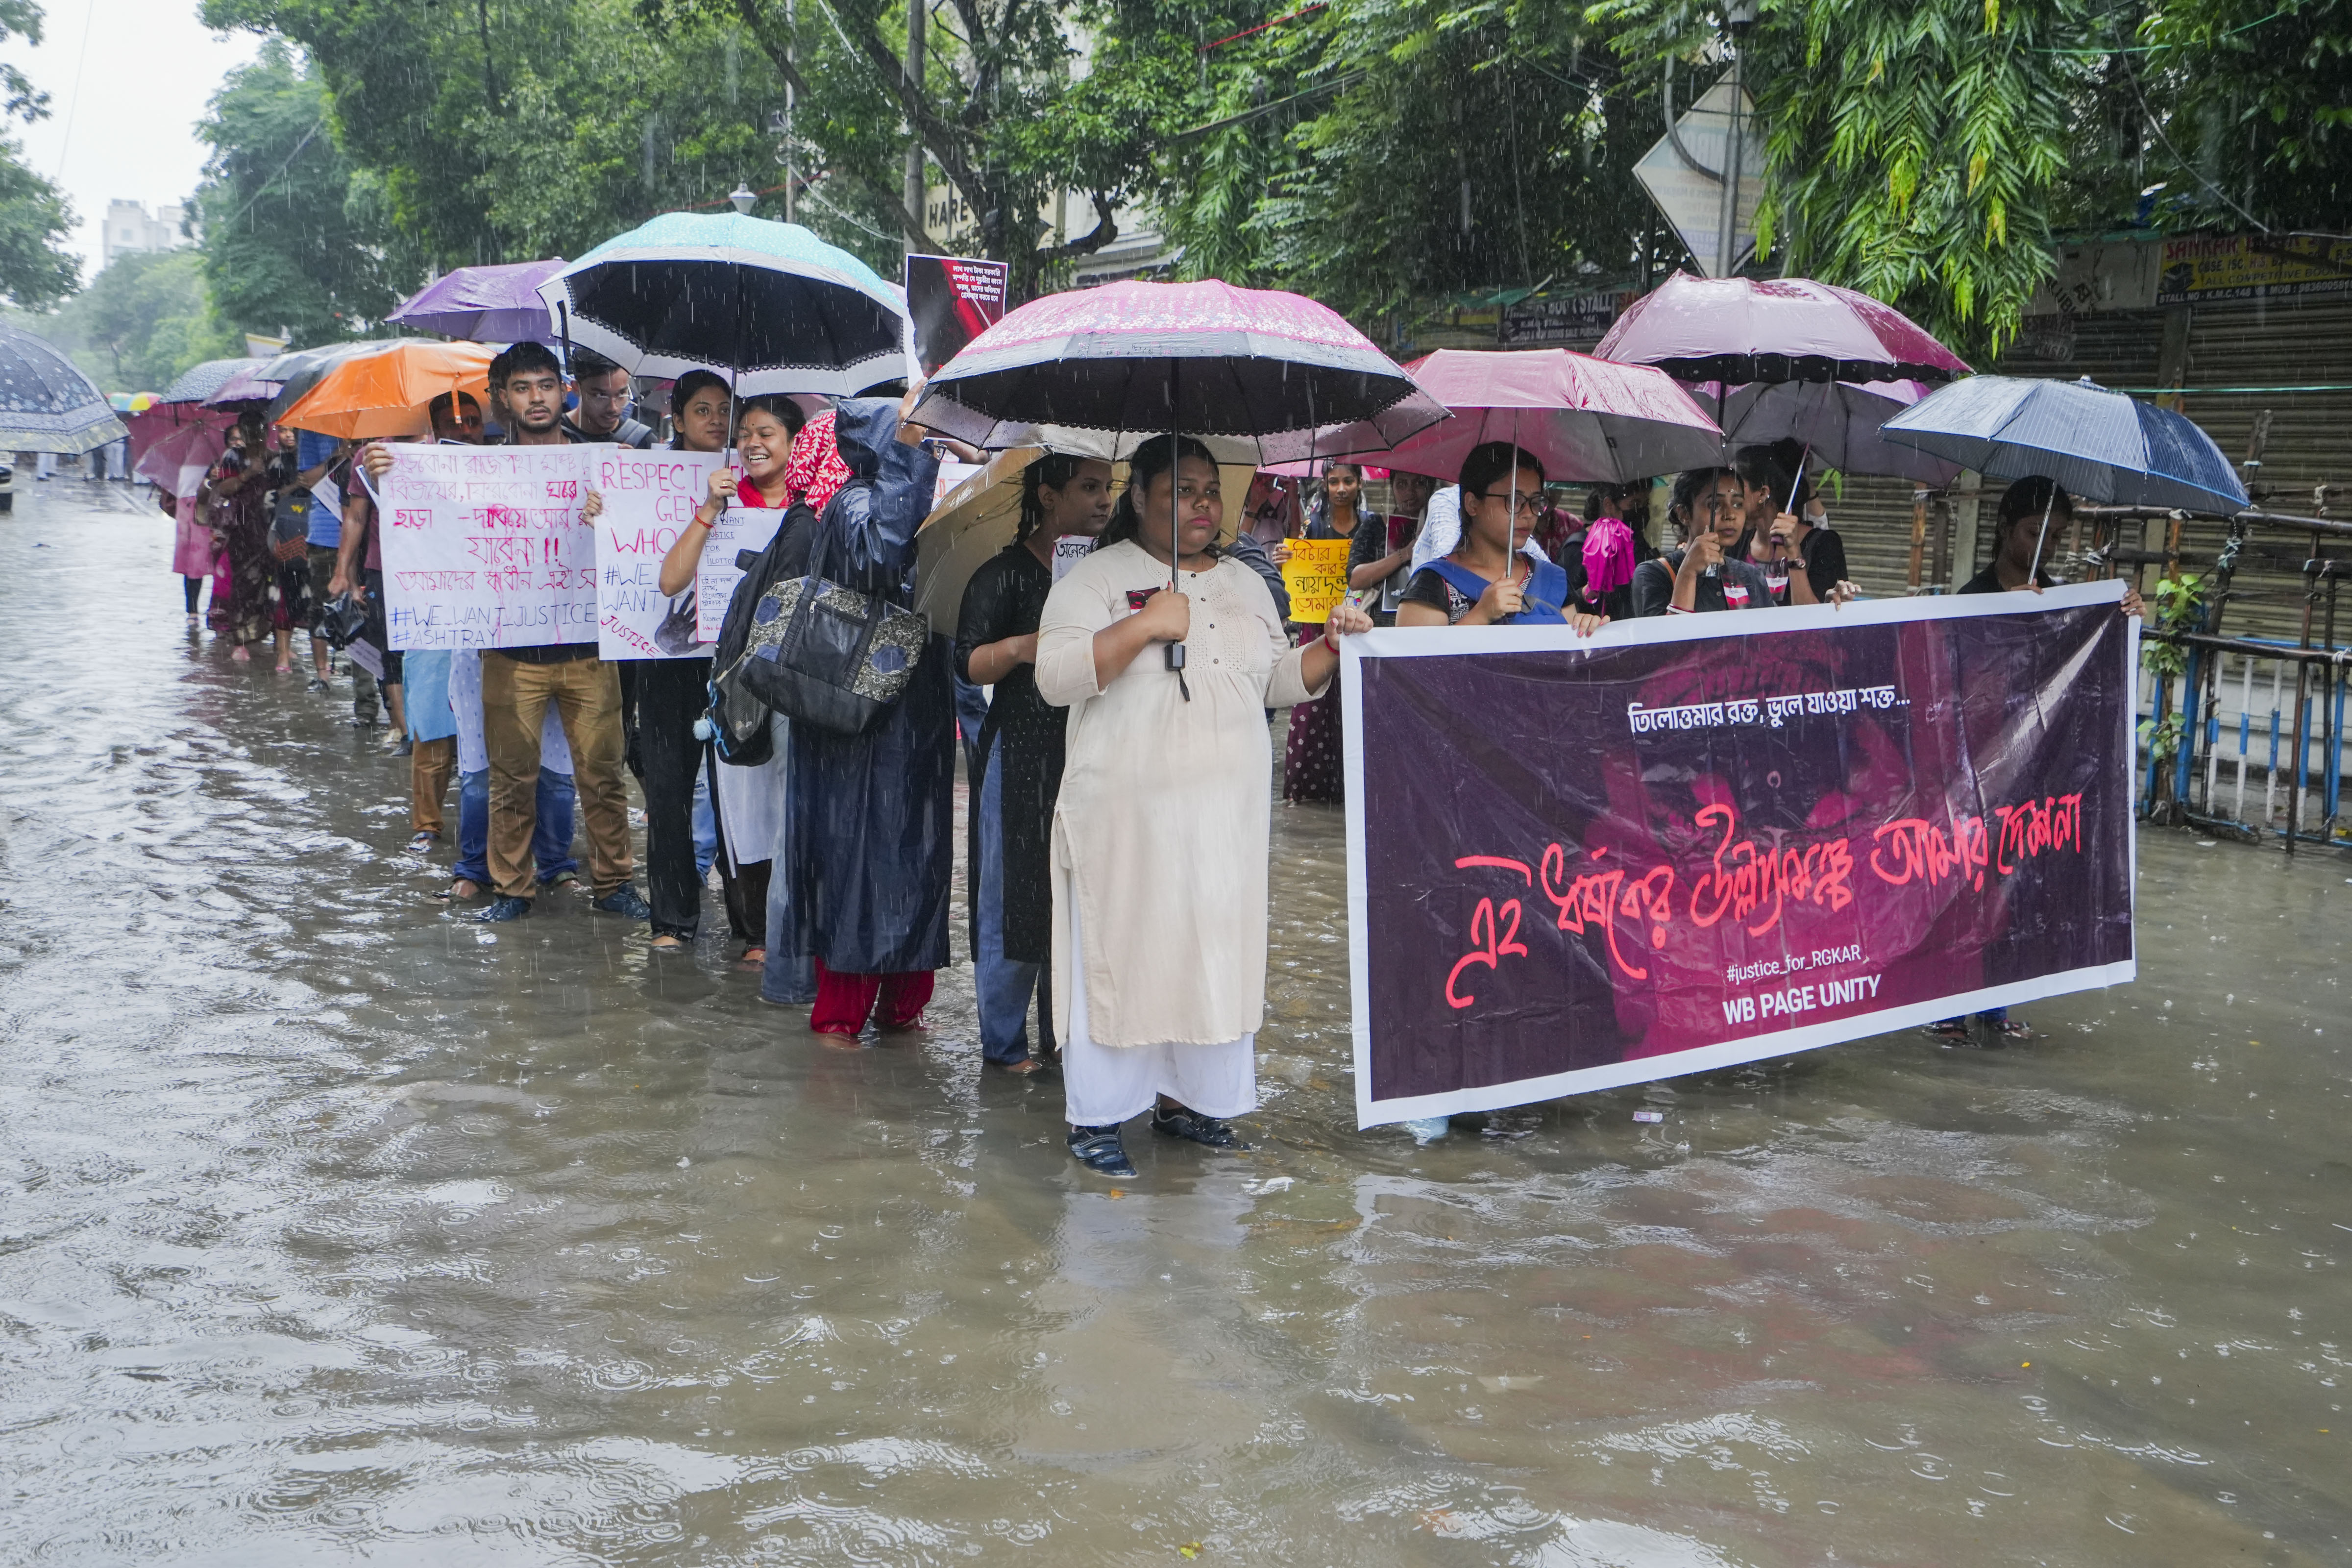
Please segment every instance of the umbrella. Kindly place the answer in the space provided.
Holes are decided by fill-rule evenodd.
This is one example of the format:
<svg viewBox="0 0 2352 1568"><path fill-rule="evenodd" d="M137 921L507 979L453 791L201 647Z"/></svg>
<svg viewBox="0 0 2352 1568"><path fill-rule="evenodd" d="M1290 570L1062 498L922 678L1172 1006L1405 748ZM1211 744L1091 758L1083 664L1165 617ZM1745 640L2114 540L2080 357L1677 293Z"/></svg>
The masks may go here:
<svg viewBox="0 0 2352 1568"><path fill-rule="evenodd" d="M1170 431L1220 439L1258 463L1318 456L1318 428L1359 423L1387 447L1442 419L1444 410L1373 344L1328 308L1290 293L1244 289L1213 279L1181 284L1127 281L1046 297L1014 309L972 341L931 378L912 416L916 422L981 447L1025 445L1040 427L1092 434L1115 456L1141 438ZM1171 643L1166 656L1171 671L1183 668L1183 644ZM1170 587L1176 587L1178 556L1171 532Z"/></svg>
<svg viewBox="0 0 2352 1568"><path fill-rule="evenodd" d="M280 388L281 383L261 380L259 371L267 362L257 362L253 367L236 373L200 400L200 407L237 411L266 406Z"/></svg>
<svg viewBox="0 0 2352 1568"><path fill-rule="evenodd" d="M266 362L257 358L236 357L205 361L181 374L160 396L159 401L166 405L199 403L242 373L258 366Z"/></svg>
<svg viewBox="0 0 2352 1568"><path fill-rule="evenodd" d="M1280 462L1327 455L1331 432L1349 426L1355 450L1383 450L1444 417L1444 407L1335 311L1291 293L1244 289L1214 279L1180 285L1129 281L1046 297L1020 307L990 327L931 378L913 419L946 435L986 448L1027 444L1045 432L1056 448L1121 457L1137 442L1172 430L1207 439L1222 461Z"/></svg>
<svg viewBox="0 0 2352 1568"><path fill-rule="evenodd" d="M136 460L134 476L149 480L162 490L177 498L191 495L223 450L232 419L224 413L188 422L163 434Z"/></svg>
<svg viewBox="0 0 2352 1568"><path fill-rule="evenodd" d="M1508 440L1537 458L1549 479L1622 483L1720 461L1723 435L1684 389L1664 372L1647 366L1615 363L1560 349L1516 352L1438 350L1406 367L1423 390L1453 411L1454 416L1391 447L1356 444L1360 437L1376 434L1365 426L1325 433L1318 443L1328 456L1385 450L1388 466L1451 479L1477 445Z"/></svg>
<svg viewBox="0 0 2352 1568"><path fill-rule="evenodd" d="M1659 366L1680 380L1735 384L1753 382L1911 380L1937 384L1969 373L1969 366L1897 310L1857 291L1807 279L1699 279L1679 272L1625 310L1593 352L1598 358Z"/></svg>
<svg viewBox="0 0 2352 1568"><path fill-rule="evenodd" d="M1917 448L1884 438L1880 426L1928 395L1929 387L1913 379L1874 382L1810 382L1751 383L1725 391L1718 384L1701 384L1693 390L1720 407L1727 447L1769 443L1787 437L1801 443L1826 466L1847 474L1900 477L1937 488L1951 483L1959 467Z"/></svg>
<svg viewBox="0 0 2352 1568"><path fill-rule="evenodd" d="M11 326L0 325L0 452L17 450L77 455L124 437L128 433L105 397L61 351L40 337Z"/></svg>
<svg viewBox="0 0 2352 1568"><path fill-rule="evenodd" d="M490 348L478 343L409 340L379 353L349 357L331 366L279 416L279 424L348 439L418 434L430 427L425 405L450 392L466 392L486 405Z"/></svg>
<svg viewBox="0 0 2352 1568"><path fill-rule="evenodd" d="M2250 504L2234 468L2209 436L2184 416L2099 386L2087 378L2070 383L1982 374L1944 387L1886 423L1883 435L2000 480L2047 476L2072 494L2090 500L2231 515ZM2032 566L2037 572L2042 542L2038 539ZM2046 538L2049 505L2042 525Z"/></svg>
<svg viewBox="0 0 2352 1568"><path fill-rule="evenodd" d="M903 297L853 255L824 242L805 227L735 214L669 213L605 242L545 280L538 289L564 340L595 351L636 374L672 378L703 367L731 371L739 395L803 392L846 396L909 374L908 334Z"/></svg>
<svg viewBox="0 0 2352 1568"><path fill-rule="evenodd" d="M1980 374L1944 387L1888 421L1883 430L1886 440L1908 445L2000 480L2046 475L2083 500L2228 515L2246 508L2249 500L2234 468L2212 439L2186 416L2098 385L2085 378L2074 383Z"/></svg>
<svg viewBox="0 0 2352 1568"><path fill-rule="evenodd" d="M540 286L564 266L562 258L514 264L458 268L430 284L393 310L386 321L457 339L503 343L526 341L552 342L556 336L548 307L540 296Z"/></svg>
<svg viewBox="0 0 2352 1568"><path fill-rule="evenodd" d="M413 340L389 339L340 342L279 355L253 374L256 380L275 380L280 384L266 406L266 417L272 423L279 422L297 400L335 366L350 359L379 353Z"/></svg>

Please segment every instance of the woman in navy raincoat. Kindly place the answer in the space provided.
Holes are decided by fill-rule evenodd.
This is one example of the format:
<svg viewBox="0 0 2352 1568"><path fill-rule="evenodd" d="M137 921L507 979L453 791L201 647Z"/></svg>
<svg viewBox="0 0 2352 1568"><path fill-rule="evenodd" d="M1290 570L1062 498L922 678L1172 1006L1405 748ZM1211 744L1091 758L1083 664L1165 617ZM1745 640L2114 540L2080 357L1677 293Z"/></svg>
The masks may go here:
<svg viewBox="0 0 2352 1568"><path fill-rule="evenodd" d="M955 726L951 650L947 637L933 636L906 690L881 725L864 735L844 735L797 723L792 726L786 861L777 873L790 881L783 940L793 952L814 958L818 989L809 1025L819 1033L856 1037L872 1015L885 1030L919 1028L936 971L948 962ZM920 444L921 427L900 424L905 405L858 398L839 405L835 439L852 477L824 508L802 570L905 606L912 605L916 532L930 509L938 462Z"/></svg>

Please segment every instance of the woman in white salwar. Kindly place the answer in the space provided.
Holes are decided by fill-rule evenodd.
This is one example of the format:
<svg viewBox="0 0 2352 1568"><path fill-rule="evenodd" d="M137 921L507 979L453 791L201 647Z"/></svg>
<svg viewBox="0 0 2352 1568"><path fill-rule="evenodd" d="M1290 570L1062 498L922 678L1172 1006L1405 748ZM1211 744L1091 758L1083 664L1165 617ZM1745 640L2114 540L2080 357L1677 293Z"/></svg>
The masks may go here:
<svg viewBox="0 0 2352 1568"><path fill-rule="evenodd" d="M1200 442L1160 437L1131 458L1129 485L1097 547L1051 591L1037 635L1035 680L1046 703L1072 709L1052 842L1055 996L1072 1153L1097 1173L1132 1176L1120 1124L1150 1109L1154 1131L1223 1149L1245 1148L1228 1121L1256 1108L1253 1047L1265 1006L1271 747L1265 710L1292 706L1324 689L1338 668L1338 637L1371 628L1367 614L1346 603L1334 611L1321 637L1293 648L1262 578L1213 547L1224 517L1215 462ZM1181 644L1185 665L1174 671L1156 645ZM1181 590L1169 592L1171 521Z"/></svg>

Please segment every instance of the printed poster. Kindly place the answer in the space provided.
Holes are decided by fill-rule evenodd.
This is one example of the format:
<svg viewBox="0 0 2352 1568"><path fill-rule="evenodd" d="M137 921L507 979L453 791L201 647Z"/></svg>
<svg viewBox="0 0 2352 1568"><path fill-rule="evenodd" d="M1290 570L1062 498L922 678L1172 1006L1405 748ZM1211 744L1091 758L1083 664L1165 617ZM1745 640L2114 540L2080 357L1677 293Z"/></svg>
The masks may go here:
<svg viewBox="0 0 2352 1568"><path fill-rule="evenodd" d="M1353 1021L1360 1125L1490 1109L1746 1062L2134 978L2133 687L2138 623L2119 614L2120 584L1617 623L1585 641L1556 626L1378 630L1343 642Z"/></svg>
<svg viewBox="0 0 2352 1568"><path fill-rule="evenodd" d="M1349 540L1290 540L1290 558L1281 565L1284 581L1290 598L1290 619L1295 624L1321 625L1348 593Z"/></svg>
<svg viewBox="0 0 2352 1568"><path fill-rule="evenodd" d="M688 658L709 654L708 640L699 637L696 586L691 584L676 596L659 591L660 564L707 495L709 474L729 465L728 455L660 448L642 450L601 444L587 449L596 452L594 480L604 500L596 542L599 655L608 660Z"/></svg>
<svg viewBox="0 0 2352 1568"><path fill-rule="evenodd" d="M478 447L395 444L395 463L381 480L379 507L389 637L393 650L453 647L499 648L595 641L597 619L595 531L581 516L599 447L581 445Z"/></svg>

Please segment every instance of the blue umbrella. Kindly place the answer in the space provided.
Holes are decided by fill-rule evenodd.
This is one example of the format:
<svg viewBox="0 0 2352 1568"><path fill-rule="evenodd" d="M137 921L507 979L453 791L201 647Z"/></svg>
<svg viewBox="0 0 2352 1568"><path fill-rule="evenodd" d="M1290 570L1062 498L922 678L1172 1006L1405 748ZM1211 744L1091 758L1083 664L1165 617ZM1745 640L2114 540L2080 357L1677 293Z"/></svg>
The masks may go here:
<svg viewBox="0 0 2352 1568"><path fill-rule="evenodd" d="M59 349L35 334L0 324L0 451L16 450L76 455L124 437L127 432L107 399Z"/></svg>
<svg viewBox="0 0 2352 1568"><path fill-rule="evenodd" d="M539 287L561 335L641 375L673 378L698 367L730 371L740 395L801 392L848 396L908 374L911 362L903 296L850 253L827 244L804 227L735 214L671 213L609 240L567 266Z"/></svg>
<svg viewBox="0 0 2352 1568"><path fill-rule="evenodd" d="M2231 515L2247 507L2249 499L2231 464L2210 437L2186 416L2080 379L2074 383L1976 374L1944 386L1884 423L1882 435L1997 479L2050 477L2073 495L2093 501Z"/></svg>

